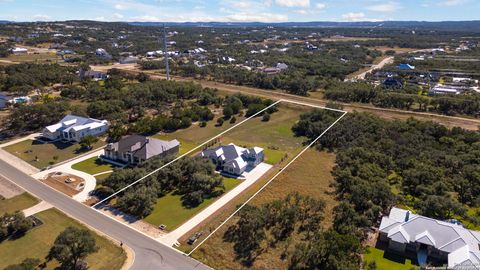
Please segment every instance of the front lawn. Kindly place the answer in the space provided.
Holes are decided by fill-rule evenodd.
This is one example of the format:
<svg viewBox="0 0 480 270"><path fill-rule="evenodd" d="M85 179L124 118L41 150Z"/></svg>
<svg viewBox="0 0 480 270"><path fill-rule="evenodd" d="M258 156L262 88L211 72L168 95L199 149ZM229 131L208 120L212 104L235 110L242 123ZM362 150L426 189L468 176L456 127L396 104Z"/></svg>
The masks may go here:
<svg viewBox="0 0 480 270"><path fill-rule="evenodd" d="M14 213L14 212L23 210L31 207L35 205L39 202L38 199L29 194L25 192L21 194L16 196L9 199L6 199L0 200L0 216L6 213Z"/></svg>
<svg viewBox="0 0 480 270"><path fill-rule="evenodd" d="M79 144L73 144L58 142L45 143L35 140L26 140L20 142L3 148L3 149L25 161L37 168L41 169L53 164L73 158L80 154L85 153ZM100 139L93 147L93 149L103 146L106 143Z"/></svg>
<svg viewBox="0 0 480 270"><path fill-rule="evenodd" d="M96 157L91 158L83 161L72 165L72 168L92 175L113 170L116 166L110 163L104 161Z"/></svg>
<svg viewBox="0 0 480 270"><path fill-rule="evenodd" d="M211 198L204 200L204 202L198 206L194 208L187 208L183 206L180 195L174 195L170 193L165 196L158 199L156 204L152 213L143 220L147 221L147 222L157 226L163 224L167 226L167 230L171 231L188 220L189 219L212 203L219 197ZM242 181L237 179L229 178L224 178L225 193L229 191L238 185Z"/></svg>
<svg viewBox="0 0 480 270"><path fill-rule="evenodd" d="M17 264L27 258L38 258L43 262L57 236L65 229L70 226L86 229L86 227L63 214L59 211L55 209L51 209L34 215L44 222L44 224L28 232L22 237L15 240L7 240L0 243L0 252L1 256L0 265L0 269L4 269L7 265ZM95 233L94 234L99 251L88 256L86 260L90 269L100 269L104 270L111 269L120 269L126 259L126 255L122 248L121 248L105 238ZM47 262L46 269L55 269L58 265L56 261Z"/></svg>
<svg viewBox="0 0 480 270"><path fill-rule="evenodd" d="M367 266L370 261L375 261L377 266L377 270L403 270L418 269L418 267L412 264L411 260L402 258L398 256L388 254L385 254L385 251L372 247L367 247L367 251L364 255L364 259Z"/></svg>

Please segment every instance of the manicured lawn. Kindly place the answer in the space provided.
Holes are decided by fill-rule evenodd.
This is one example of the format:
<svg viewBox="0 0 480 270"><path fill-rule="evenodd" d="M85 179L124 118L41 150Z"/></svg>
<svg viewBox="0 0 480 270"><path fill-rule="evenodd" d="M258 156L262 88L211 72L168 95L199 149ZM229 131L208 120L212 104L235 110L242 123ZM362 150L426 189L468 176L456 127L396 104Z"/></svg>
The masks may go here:
<svg viewBox="0 0 480 270"><path fill-rule="evenodd" d="M71 226L79 227L85 229L85 227L72 219L63 214L59 211L55 209L51 209L35 215L44 222L44 224L30 231L24 236L18 239L0 242L0 252L1 256L0 265L0 269L4 269L6 266L19 263L26 258L39 258L43 263L55 239L66 227ZM103 270L112 269L120 269L126 259L126 255L122 249L106 239L94 233L96 241L99 251L87 257L86 261L88 262L89 269L99 269ZM59 265L54 261L50 261L47 265L46 269L54 269Z"/></svg>
<svg viewBox="0 0 480 270"><path fill-rule="evenodd" d="M169 141L170 140L177 139L180 143L180 147L179 151L178 156L180 156L195 148L198 144L190 140L186 139L175 138L171 133L167 134L158 134L153 136L153 138L156 138L161 140L165 140Z"/></svg>
<svg viewBox="0 0 480 270"><path fill-rule="evenodd" d="M418 267L412 264L411 260L401 258L397 256L392 256L388 254L385 255L385 251L372 247L368 247L366 255L364 253L364 259L367 265L372 260L376 261L377 269L380 270L402 270L419 269Z"/></svg>
<svg viewBox="0 0 480 270"><path fill-rule="evenodd" d="M0 216L6 213L13 213L17 211L20 211L35 205L39 202L36 198L25 192L21 194L9 199L0 200Z"/></svg>
<svg viewBox="0 0 480 270"><path fill-rule="evenodd" d="M34 140L26 140L3 148L5 150L14 155L27 162L35 167L40 169L56 163L70 159L80 154L84 153L79 144L66 144L61 142L45 143ZM92 147L95 149L105 144L101 139ZM39 161L35 161L37 157Z"/></svg>
<svg viewBox="0 0 480 270"><path fill-rule="evenodd" d="M294 124L298 121L301 114L310 110L310 108L304 106L300 106L281 104L278 111L271 115L270 121L264 122L261 117L254 118L249 120L226 133L220 139L222 144L234 143L240 146L258 146L265 149L266 162L273 165L278 163L284 156L293 157L303 146L304 138L295 137L291 129ZM197 125L193 125L187 129L179 130L172 133L153 136L162 139L176 139L185 145L186 150L181 148L181 153L184 153L198 145L219 134L236 124L231 124L227 121L220 127L214 125L216 120L209 122L207 126L202 128ZM246 118L237 116L237 124Z"/></svg>
<svg viewBox="0 0 480 270"><path fill-rule="evenodd" d="M99 173L113 170L116 166L110 163L102 161L102 160L96 157L95 157L88 159L73 165L72 166L73 169L85 172L89 174L95 174Z"/></svg>
<svg viewBox="0 0 480 270"><path fill-rule="evenodd" d="M158 226L158 225L163 224L167 226L167 230L171 231L205 208L212 203L218 198L210 198L206 200L201 204L194 208L187 208L182 205L181 196L179 195L168 194L163 197L158 199L153 212L145 218L145 221ZM240 180L229 178L224 178L225 193L229 191L235 187L242 181Z"/></svg>

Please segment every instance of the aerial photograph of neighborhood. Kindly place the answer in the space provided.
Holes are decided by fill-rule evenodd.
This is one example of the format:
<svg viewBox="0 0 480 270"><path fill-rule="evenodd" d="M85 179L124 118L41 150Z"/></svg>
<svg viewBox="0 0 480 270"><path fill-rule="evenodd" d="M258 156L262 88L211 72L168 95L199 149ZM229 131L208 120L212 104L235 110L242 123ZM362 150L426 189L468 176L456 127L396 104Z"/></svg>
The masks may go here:
<svg viewBox="0 0 480 270"><path fill-rule="evenodd" d="M0 0L0 270L284 270L480 270L480 0L62 0Z"/></svg>

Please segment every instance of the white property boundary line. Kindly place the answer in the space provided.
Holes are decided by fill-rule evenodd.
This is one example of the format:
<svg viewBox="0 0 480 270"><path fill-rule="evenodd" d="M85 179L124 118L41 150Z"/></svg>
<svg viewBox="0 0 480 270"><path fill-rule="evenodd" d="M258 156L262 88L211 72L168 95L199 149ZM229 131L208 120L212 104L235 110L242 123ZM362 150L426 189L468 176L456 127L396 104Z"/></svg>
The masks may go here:
<svg viewBox="0 0 480 270"><path fill-rule="evenodd" d="M95 208L104 202L120 193L138 183L168 166L175 162L192 153L208 143L219 137L240 125L251 119L255 117L274 106L283 101L279 100L274 103L260 111L245 119L233 126L224 131L208 140L180 156L165 164L144 176L112 194L92 206L92 208Z"/></svg>
<svg viewBox="0 0 480 270"><path fill-rule="evenodd" d="M281 168L279 172L276 174L256 192L239 207L225 220L206 237L186 255L190 256L196 249L197 249L206 241L217 231L223 226L244 207L255 197L263 190L274 180L287 168L297 159L305 152L316 143L319 139L343 118L347 113L346 111L341 111L344 113L326 129L306 147L289 162L285 167ZM338 109L334 111L339 111ZM295 103L297 102L292 102Z"/></svg>
<svg viewBox="0 0 480 270"><path fill-rule="evenodd" d="M282 102L290 103L294 104L301 105L318 108L339 112L346 113L345 111L324 107L312 105L312 104L280 99L262 110L245 119L215 136L178 157L149 173L137 180L122 188L110 195L90 207L95 208L95 209L106 201L120 193L142 181L161 170L188 155L189 155L210 142L220 137L231 130L254 118L269 109L273 107Z"/></svg>

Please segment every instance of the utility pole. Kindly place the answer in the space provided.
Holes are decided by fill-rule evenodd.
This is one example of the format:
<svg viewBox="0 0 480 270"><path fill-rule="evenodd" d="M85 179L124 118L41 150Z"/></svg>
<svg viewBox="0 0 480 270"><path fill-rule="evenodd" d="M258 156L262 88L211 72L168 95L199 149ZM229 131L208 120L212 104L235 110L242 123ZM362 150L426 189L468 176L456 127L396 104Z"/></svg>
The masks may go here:
<svg viewBox="0 0 480 270"><path fill-rule="evenodd" d="M166 70L166 76L167 80L170 80L169 60L167 46L167 37L165 23L163 26L163 32L164 38L163 36L164 46L164 54Z"/></svg>

